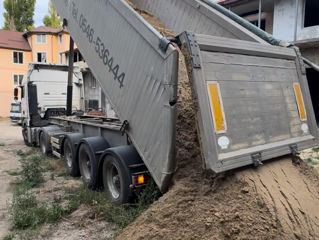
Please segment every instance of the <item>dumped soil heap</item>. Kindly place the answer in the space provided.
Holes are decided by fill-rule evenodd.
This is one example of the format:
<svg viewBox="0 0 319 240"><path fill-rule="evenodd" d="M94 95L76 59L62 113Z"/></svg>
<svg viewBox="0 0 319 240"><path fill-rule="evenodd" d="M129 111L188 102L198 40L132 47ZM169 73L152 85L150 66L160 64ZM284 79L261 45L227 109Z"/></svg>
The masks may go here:
<svg viewBox="0 0 319 240"><path fill-rule="evenodd" d="M180 51L179 68L179 84L178 89L179 99L177 105L178 109L177 130L177 140L176 147L178 164L173 186L166 194L155 203L124 231L117 239L319 239L319 195L318 178L312 169L308 168L302 161L297 160L293 163L290 157L275 160L267 163L259 168L251 168L243 169L224 175L216 175L202 171L202 162L196 127L196 106L193 100L190 82L188 76L183 55ZM164 35L169 36L174 35L165 28L161 22L147 13L137 10L145 19Z"/></svg>

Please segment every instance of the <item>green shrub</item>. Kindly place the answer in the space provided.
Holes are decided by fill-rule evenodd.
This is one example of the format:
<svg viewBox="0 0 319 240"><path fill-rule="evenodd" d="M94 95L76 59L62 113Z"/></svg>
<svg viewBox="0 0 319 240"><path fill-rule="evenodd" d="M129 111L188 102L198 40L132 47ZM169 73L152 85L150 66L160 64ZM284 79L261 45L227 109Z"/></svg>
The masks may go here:
<svg viewBox="0 0 319 240"><path fill-rule="evenodd" d="M38 202L34 194L30 191L22 187L15 190L13 197L12 203L10 209L10 215L12 223L12 227L15 229L25 229L30 227L32 228L45 222L45 215L46 209L44 205Z"/></svg>
<svg viewBox="0 0 319 240"><path fill-rule="evenodd" d="M21 169L20 176L19 181L20 179L20 183L30 187L34 187L39 185L39 184L43 182L43 171L41 165L42 158L39 156L32 156L27 158L25 157L21 157L20 161L21 165Z"/></svg>
<svg viewBox="0 0 319 240"><path fill-rule="evenodd" d="M5 240L14 240L14 236L15 235L11 234L6 236L2 239Z"/></svg>

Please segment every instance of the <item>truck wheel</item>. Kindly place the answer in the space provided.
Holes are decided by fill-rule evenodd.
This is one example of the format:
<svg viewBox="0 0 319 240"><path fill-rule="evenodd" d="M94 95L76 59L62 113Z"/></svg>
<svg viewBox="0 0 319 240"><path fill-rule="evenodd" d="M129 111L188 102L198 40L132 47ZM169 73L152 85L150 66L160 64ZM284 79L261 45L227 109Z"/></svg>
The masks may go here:
<svg viewBox="0 0 319 240"><path fill-rule="evenodd" d="M44 132L41 132L40 135L39 139L39 143L42 154L47 155L48 155L50 147L49 146L49 142L48 142Z"/></svg>
<svg viewBox="0 0 319 240"><path fill-rule="evenodd" d="M131 183L129 170L123 164L117 156L110 151L108 152L112 154L107 154L104 158L102 173L104 189L108 197L114 204L119 205L127 203L132 199L132 193L130 189L130 185Z"/></svg>
<svg viewBox="0 0 319 240"><path fill-rule="evenodd" d="M76 158L75 149L76 148L72 147L72 144L69 139L66 139L64 142L64 159L67 169L68 173L72 176L75 177L80 176L78 163Z"/></svg>
<svg viewBox="0 0 319 240"><path fill-rule="evenodd" d="M97 186L98 166L97 162L94 155L90 149L87 144L81 144L80 148L79 149L79 167L83 182L86 184L89 189L95 189Z"/></svg>
<svg viewBox="0 0 319 240"><path fill-rule="evenodd" d="M27 129L28 128L24 125L22 128L22 134L25 145L31 147L32 145L32 144L28 142Z"/></svg>

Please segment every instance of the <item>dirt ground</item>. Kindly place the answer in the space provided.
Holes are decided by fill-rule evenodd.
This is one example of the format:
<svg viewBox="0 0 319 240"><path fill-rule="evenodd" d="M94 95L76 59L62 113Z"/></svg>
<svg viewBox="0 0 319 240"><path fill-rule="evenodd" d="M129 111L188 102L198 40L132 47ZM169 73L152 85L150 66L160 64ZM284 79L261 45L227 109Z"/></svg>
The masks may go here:
<svg viewBox="0 0 319 240"><path fill-rule="evenodd" d="M25 147L21 135L21 130L19 126L15 126L11 125L8 119L0 119L0 167L1 165L0 172L0 240L4 237L9 233L8 204L11 201L14 178L8 174L8 171L17 169L19 165L18 157L15 152L19 149L25 149Z"/></svg>

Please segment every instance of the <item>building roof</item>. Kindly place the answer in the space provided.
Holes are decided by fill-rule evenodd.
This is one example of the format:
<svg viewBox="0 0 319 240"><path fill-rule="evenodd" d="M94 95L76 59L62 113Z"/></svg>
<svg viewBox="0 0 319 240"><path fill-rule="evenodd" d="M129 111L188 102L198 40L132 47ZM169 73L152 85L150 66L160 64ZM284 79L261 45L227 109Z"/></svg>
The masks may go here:
<svg viewBox="0 0 319 240"><path fill-rule="evenodd" d="M0 48L13 49L27 51L31 51L31 48L28 42L24 37L24 33L22 32L11 31L5 30L0 30Z"/></svg>
<svg viewBox="0 0 319 240"><path fill-rule="evenodd" d="M58 34L62 32L67 33L66 29L59 29L50 27L40 26L41 27L37 27L31 30L26 33L25 34L25 35L36 34Z"/></svg>

